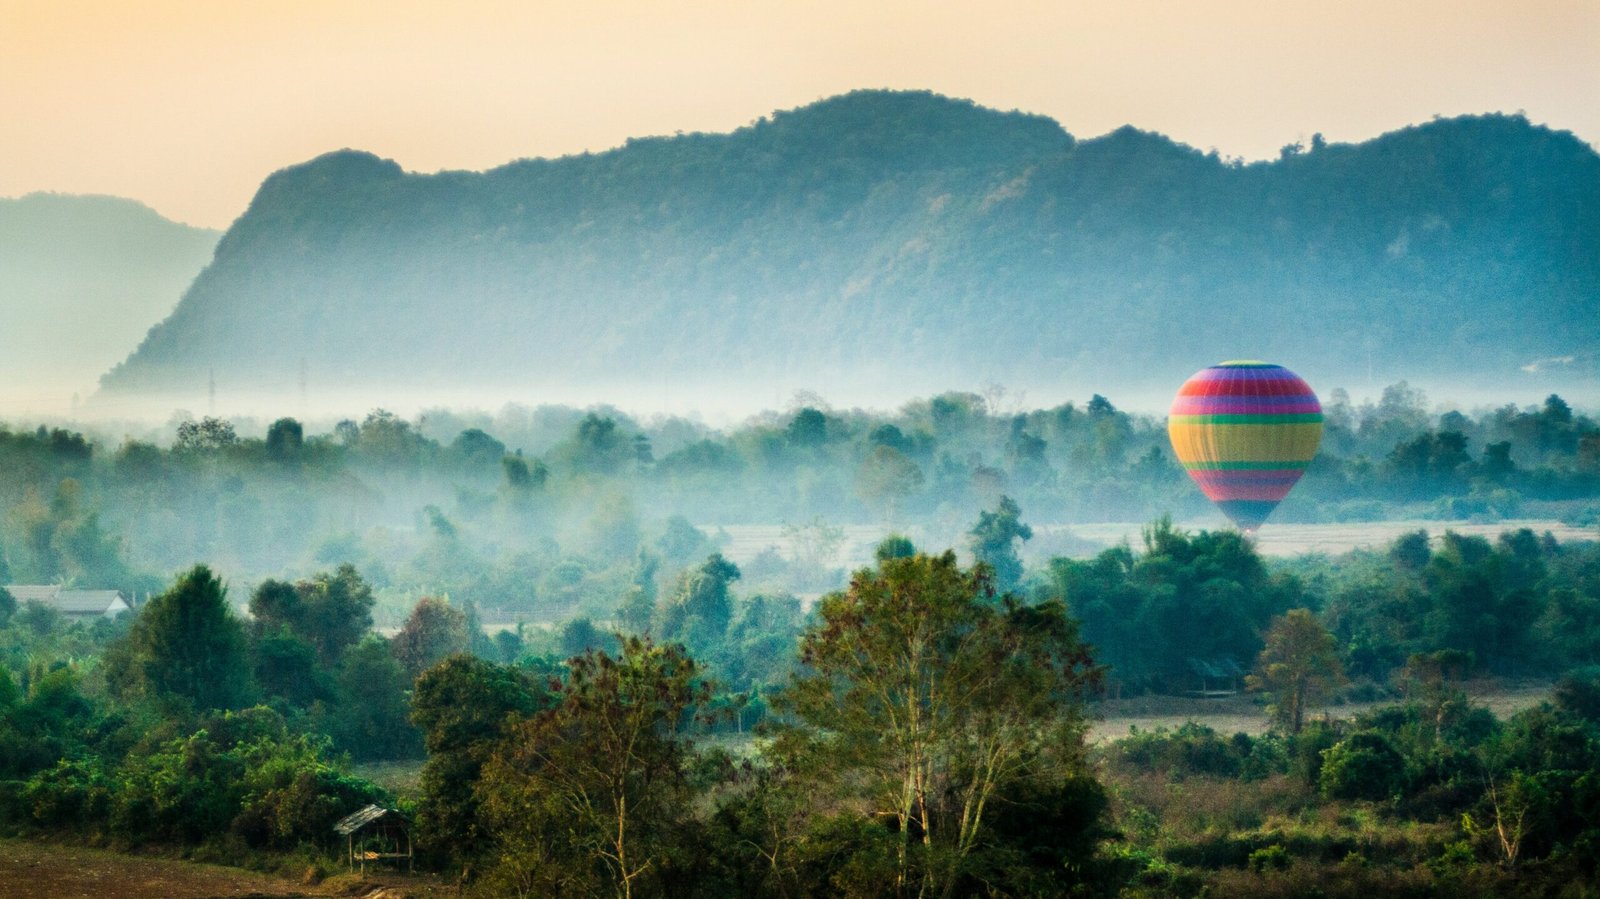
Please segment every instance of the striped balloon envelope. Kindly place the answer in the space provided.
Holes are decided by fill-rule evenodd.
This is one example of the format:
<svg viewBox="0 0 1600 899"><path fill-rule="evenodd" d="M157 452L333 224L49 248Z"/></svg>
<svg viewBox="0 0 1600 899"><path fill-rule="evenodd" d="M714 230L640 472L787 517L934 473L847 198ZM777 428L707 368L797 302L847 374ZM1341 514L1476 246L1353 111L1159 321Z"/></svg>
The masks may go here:
<svg viewBox="0 0 1600 899"><path fill-rule="evenodd" d="M1283 366L1256 361L1228 361L1206 368L1188 379L1179 391L1169 412L1168 432L1176 456L1204 493L1242 530L1254 533L1295 485L1315 455L1322 435L1323 417L1319 400L1306 382Z"/></svg>

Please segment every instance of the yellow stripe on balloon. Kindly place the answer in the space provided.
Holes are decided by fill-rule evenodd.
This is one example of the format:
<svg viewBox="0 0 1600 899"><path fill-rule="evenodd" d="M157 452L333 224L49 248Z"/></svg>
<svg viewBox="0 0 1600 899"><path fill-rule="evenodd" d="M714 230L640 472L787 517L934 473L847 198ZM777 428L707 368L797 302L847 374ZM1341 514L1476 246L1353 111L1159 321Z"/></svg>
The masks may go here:
<svg viewBox="0 0 1600 899"><path fill-rule="evenodd" d="M1237 424L1221 425L1169 423L1169 434L1174 451L1179 461L1186 464L1203 461L1216 463L1278 461L1289 463L1305 463L1316 455L1323 429L1321 422L1297 424Z"/></svg>

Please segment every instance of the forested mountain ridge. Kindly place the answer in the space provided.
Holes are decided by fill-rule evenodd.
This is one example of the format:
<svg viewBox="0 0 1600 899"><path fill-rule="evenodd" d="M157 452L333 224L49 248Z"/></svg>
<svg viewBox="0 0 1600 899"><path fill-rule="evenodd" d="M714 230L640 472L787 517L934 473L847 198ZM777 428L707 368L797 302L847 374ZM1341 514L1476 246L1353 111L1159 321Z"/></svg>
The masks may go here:
<svg viewBox="0 0 1600 899"><path fill-rule="evenodd" d="M290 392L304 363L316 383L517 388L533 394L575 384L622 391L672 378L686 386L761 383L790 389L844 381L876 388L888 399L991 380L1024 387L1076 384L1095 389L1171 385L1202 365L1237 355L1275 358L1330 386L1362 379L1373 359L1383 380L1445 378L1503 385L1536 359L1577 357L1557 370L1592 384L1600 323L1600 154L1572 136L1502 114L1437 120L1354 145L1291 147L1274 163L1238 164L1129 127L1079 142L1050 120L921 93L861 91L772 116L732 133L641 139L606 153L521 161L483 173L412 174L369 154L342 150L271 175L170 318L153 328L135 353L101 380L105 395L193 392L215 370L219 389Z"/></svg>
<svg viewBox="0 0 1600 899"><path fill-rule="evenodd" d="M129 348L153 325L169 315L185 288L209 260L221 232L176 223L138 202L115 197L36 193L17 198L0 198L0 408L63 409L73 392L88 393L105 369L125 357Z"/></svg>

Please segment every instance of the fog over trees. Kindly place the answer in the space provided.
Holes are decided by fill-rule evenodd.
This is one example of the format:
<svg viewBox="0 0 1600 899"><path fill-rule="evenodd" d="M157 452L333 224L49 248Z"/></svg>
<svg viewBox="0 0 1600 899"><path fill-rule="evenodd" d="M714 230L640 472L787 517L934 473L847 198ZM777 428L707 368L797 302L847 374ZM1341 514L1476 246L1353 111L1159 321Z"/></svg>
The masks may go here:
<svg viewBox="0 0 1600 899"><path fill-rule="evenodd" d="M414 890L473 897L1594 896L1600 873L1600 423L1588 400L1600 330L1600 155L1571 136L1501 114L1436 120L1357 145L1291 144L1275 162L1246 165L1129 128L1080 142L1051 120L922 93L862 91L764 118L732 133L639 140L607 153L418 176L368 154L345 150L272 174L177 305L71 418L0 421L0 838L105 846L285 871L321 894ZM1165 424L1118 394L1171 385L1243 345L1337 384L1372 378L1373 366L1501 390L1551 384L1536 404L1434 405L1415 381L1394 380L1366 401L1326 388L1320 452L1264 529L1322 524L1365 535L1340 552L1268 553L1266 537L1230 528L1174 460ZM397 811L414 841L416 878L344 873L353 852L381 868L378 844L333 824L370 803ZM791 403L714 427L656 398L789 391ZM151 256L211 239L113 204L72 201L161 236ZM0 231L20 208L40 221L60 198L0 201ZM1082 385L1073 401L1028 402L1040 383ZM657 412L561 401L580 388ZM472 402L434 403L425 391L441 384ZM822 394L898 402L834 408ZM378 393L408 398L402 410L363 401ZM188 405L156 426L137 413Z"/></svg>
<svg viewBox="0 0 1600 899"><path fill-rule="evenodd" d="M1495 537L1461 534L1455 524L1541 517L1582 533L1600 523L1600 426L1554 394L1538 405L1436 413L1419 390L1396 383L1374 404L1327 397L1324 451L1273 521L1345 523L1410 517L1424 526L1368 551L1270 558L1234 529L1175 525L1172 513L1222 523L1171 459L1162 425L1103 398L1032 411L1006 406L1001 395L945 393L886 414L803 404L720 431L680 418L633 419L612 408L508 407L493 415L434 409L411 420L380 409L325 429L298 422L179 418L148 438L106 440L63 428L0 428L0 573L6 582L123 589L137 608L119 618L77 619L0 591L0 828L10 834L236 854L267 868L303 858L332 871L331 822L368 802L398 804L414 823L420 863L480 895L815 895L1302 894L1313 881L1333 895L1452 889L1537 894L1595 871L1592 777L1600 752L1593 698L1600 686L1600 543L1510 525ZM1260 698L1252 734L1225 735L1195 724L1092 744L1087 725L1101 709L1242 691ZM1473 699L1484 684L1557 683L1549 702L1499 718ZM1099 544L1073 532L1102 519L1142 522L1135 539Z"/></svg>

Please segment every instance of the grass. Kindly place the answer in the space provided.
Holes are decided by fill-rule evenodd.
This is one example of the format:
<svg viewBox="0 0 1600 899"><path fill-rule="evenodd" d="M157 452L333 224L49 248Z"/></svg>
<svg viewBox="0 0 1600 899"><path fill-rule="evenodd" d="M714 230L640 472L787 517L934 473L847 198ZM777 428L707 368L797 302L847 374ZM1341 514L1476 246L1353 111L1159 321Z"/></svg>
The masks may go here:
<svg viewBox="0 0 1600 899"><path fill-rule="evenodd" d="M1090 710L1096 716L1090 727L1087 740L1092 744L1128 737L1131 726L1145 732L1161 728L1173 729L1190 722L1207 725L1225 737L1239 732L1257 736L1269 730L1264 698L1242 693L1235 696L1215 699L1163 696L1149 696L1098 702ZM1469 686L1469 692L1476 703L1486 706L1502 720L1550 698L1553 685L1543 682L1509 684L1485 682ZM1311 717L1348 719L1366 711L1395 704L1393 698L1370 702L1354 702L1313 708Z"/></svg>
<svg viewBox="0 0 1600 899"><path fill-rule="evenodd" d="M6 839L0 840L0 891L9 899L100 899L104 897L192 899L235 896L284 897L315 895L306 887L288 879L217 865L128 855L104 850Z"/></svg>
<svg viewBox="0 0 1600 899"><path fill-rule="evenodd" d="M354 764L351 772L391 792L400 800L417 800L421 797L420 776L424 761L419 759Z"/></svg>

